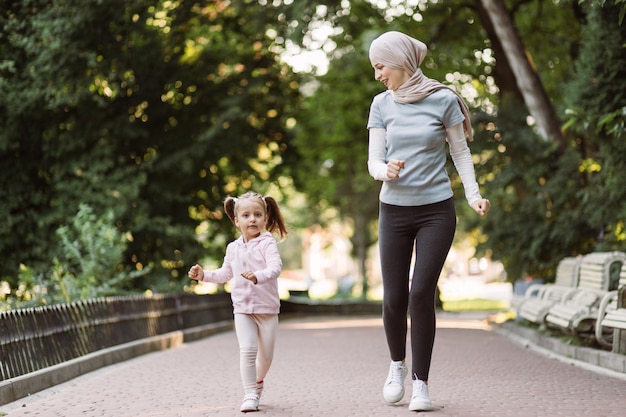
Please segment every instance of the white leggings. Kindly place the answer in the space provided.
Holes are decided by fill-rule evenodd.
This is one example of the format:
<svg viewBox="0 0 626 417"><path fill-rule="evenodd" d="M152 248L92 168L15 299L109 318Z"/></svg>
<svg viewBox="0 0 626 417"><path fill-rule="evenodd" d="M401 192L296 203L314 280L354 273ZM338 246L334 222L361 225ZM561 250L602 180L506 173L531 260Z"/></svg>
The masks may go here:
<svg viewBox="0 0 626 417"><path fill-rule="evenodd" d="M244 393L256 393L256 381L263 381L269 369L272 362L278 323L278 315L274 314L234 314L235 328L238 340L240 352L240 370Z"/></svg>

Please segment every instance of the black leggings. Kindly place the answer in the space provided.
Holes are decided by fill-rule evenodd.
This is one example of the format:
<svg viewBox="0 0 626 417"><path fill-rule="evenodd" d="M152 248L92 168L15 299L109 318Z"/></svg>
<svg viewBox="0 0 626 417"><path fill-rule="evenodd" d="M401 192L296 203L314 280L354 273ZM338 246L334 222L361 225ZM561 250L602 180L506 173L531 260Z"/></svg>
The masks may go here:
<svg viewBox="0 0 626 417"><path fill-rule="evenodd" d="M407 309L410 313L411 323L412 379L428 380L436 327L435 308L435 294L437 283L454 237L456 226L456 216L453 198L441 202L422 206L397 206L381 203L379 221L379 242L384 295L383 300L383 321L391 358L395 361L404 360L406 355L407 319ZM415 246L415 262L412 280L409 288L409 277L413 248Z"/></svg>

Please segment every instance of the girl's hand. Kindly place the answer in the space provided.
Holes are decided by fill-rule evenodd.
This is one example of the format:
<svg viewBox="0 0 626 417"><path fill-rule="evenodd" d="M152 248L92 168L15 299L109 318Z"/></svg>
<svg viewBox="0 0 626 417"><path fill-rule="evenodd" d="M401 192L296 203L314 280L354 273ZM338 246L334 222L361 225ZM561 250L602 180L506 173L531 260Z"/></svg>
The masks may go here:
<svg viewBox="0 0 626 417"><path fill-rule="evenodd" d="M246 271L241 274L241 276L250 281L254 284L257 284L257 279L254 273L250 271Z"/></svg>
<svg viewBox="0 0 626 417"><path fill-rule="evenodd" d="M478 214L482 216L487 214L490 209L491 205L489 200L487 199L482 199L475 201L471 206Z"/></svg>
<svg viewBox="0 0 626 417"><path fill-rule="evenodd" d="M204 277L203 269L200 265L196 264L197 265L192 266L189 271L188 274L189 278L195 280L202 281Z"/></svg>
<svg viewBox="0 0 626 417"><path fill-rule="evenodd" d="M404 169L405 164L405 160L401 160L391 159L387 164L387 170L386 175L387 173L388 178L393 179L399 178L399 173L401 169Z"/></svg>

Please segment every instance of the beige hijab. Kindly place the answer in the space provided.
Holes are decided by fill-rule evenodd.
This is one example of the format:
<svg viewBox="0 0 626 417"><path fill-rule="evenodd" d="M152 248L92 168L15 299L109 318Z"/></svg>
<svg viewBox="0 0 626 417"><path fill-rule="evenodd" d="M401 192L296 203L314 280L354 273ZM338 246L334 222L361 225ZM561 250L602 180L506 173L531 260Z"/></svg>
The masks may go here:
<svg viewBox="0 0 626 417"><path fill-rule="evenodd" d="M426 77L419 67L425 58L427 51L426 45L420 41L400 32L394 31L389 31L376 38L370 45L369 54L371 63L379 63L392 68L403 69L412 76L396 90L391 92L395 101L399 103L411 103L419 101L436 91L443 88L448 88L456 94L464 117L463 125L465 133L471 142L473 137L468 106L460 95L449 87L433 79Z"/></svg>

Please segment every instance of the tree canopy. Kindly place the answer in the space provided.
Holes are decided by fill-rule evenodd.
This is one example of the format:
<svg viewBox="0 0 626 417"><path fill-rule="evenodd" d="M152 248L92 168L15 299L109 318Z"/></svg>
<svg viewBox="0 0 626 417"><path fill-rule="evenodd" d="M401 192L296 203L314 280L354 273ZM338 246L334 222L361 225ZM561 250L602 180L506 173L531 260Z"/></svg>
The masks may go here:
<svg viewBox="0 0 626 417"><path fill-rule="evenodd" d="M275 179L291 135L292 118L300 97L298 78L278 57L283 40L280 7L250 7L251 1L230 2L110 1L33 0L24 2L2 2L0 38L0 117L5 128L0 133L3 199L0 203L0 212L5 220L0 228L0 273L15 284L15 273L21 263L44 272L61 250L54 231L73 219L81 203L90 205L98 217L113 209L117 227L129 236L124 264L134 270L152 266L151 282L136 283L138 288L165 285L208 250L215 255L223 253L214 242L224 243L233 230L220 211L225 196ZM199 245L195 228L200 227L205 245Z"/></svg>
<svg viewBox="0 0 626 417"><path fill-rule="evenodd" d="M123 255L106 257L118 267L100 269L125 276L124 288L172 290L188 281L180 274L201 257L220 259L234 229L221 210L224 197L252 188L264 193L271 185L291 183L309 198L310 221L320 221L322 210L332 206L353 230L352 240L366 286L366 251L376 240L377 183L367 175L367 113L371 99L380 89L367 58L368 43L383 30L402 30L426 42L430 51L422 67L426 75L446 83L461 93L473 109L475 140L471 145L481 190L495 205L487 219L469 213L459 180L452 172L461 229L474 237L477 253L503 262L511 280L527 272L549 278L560 258L595 250L624 249L626 209L624 124L626 117L624 1L497 0L500 12L508 16L524 54L511 57L508 41L481 0L436 2L407 0L296 1L236 0L174 2L167 0L30 0L20 2L0 1L0 153L2 163L0 213L0 277L16 290L26 269L41 278L52 277L55 260L65 259L72 242L63 242L58 235L79 217L96 224L113 225L123 238ZM552 109L548 120L561 127L561 138L542 135L536 108L526 100L515 59L522 59L537 76L533 93ZM291 48L323 50L329 58L329 72L322 75L295 73L281 58ZM80 244L90 255L118 239L99 245Z"/></svg>
<svg viewBox="0 0 626 417"><path fill-rule="evenodd" d="M318 115L326 132L340 132L355 111L369 104L372 80L352 84L353 88L366 93L349 105L336 106L341 100L325 91L342 90L341 83L351 83L354 70L369 71L367 60L347 59L347 55L367 56L367 45L375 35L387 30L401 30L425 42L430 50L422 68L427 76L446 82L462 94L474 110L473 120L476 140L471 145L481 190L495 205L485 220L468 211L458 177L454 176L461 229L475 236L476 254L502 261L511 281L527 273L547 279L553 278L556 265L562 257L586 253L595 250L623 249L626 236L623 231L624 188L616 185L625 178L617 156L622 154L624 115L624 26L620 23L626 7L625 2L559 2L536 0L532 1L494 1L508 22L512 23L520 48L517 56L510 56L511 40L501 35L483 1L414 2L406 1L350 2L349 10L328 8L326 18L339 28L331 39L338 46L331 57L331 70L339 74L320 78L321 86L310 100L317 109L333 109L333 117ZM340 166L341 150L322 148L315 154L307 144L308 150L302 155L320 168L330 159ZM524 84L514 68L524 61L536 72L538 84ZM346 134L335 141L355 150L352 137L360 135L363 150L367 134L361 124L361 132ZM531 115L547 113L549 119L543 124L561 130L548 137ZM543 99L542 107L532 108L522 92L523 88L535 88L533 94ZM335 184L326 184L327 198L334 193ZM312 189L317 191L319 180L313 179ZM318 172L314 167L307 167L308 172ZM362 62L356 70L350 64ZM336 179L341 182L345 177L339 174Z"/></svg>

